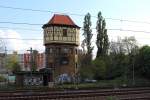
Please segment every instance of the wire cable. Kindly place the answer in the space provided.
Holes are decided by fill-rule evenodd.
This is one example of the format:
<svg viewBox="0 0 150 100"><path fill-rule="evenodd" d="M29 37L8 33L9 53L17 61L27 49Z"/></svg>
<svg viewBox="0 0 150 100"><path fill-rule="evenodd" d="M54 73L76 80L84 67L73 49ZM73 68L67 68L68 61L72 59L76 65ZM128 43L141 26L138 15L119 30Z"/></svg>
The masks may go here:
<svg viewBox="0 0 150 100"><path fill-rule="evenodd" d="M150 33L150 31L136 30L122 29L108 29L106 30L115 31L125 31L132 32L145 33ZM14 27L16 28L4 27L0 27L1 28L10 29L23 30L37 31L42 31L42 30L28 29L22 28L18 28ZM95 33L93 33L93 35L98 35ZM91 29L95 29L97 28L93 28ZM13 37L12 39L14 39ZM30 39L29 38L29 40L30 40Z"/></svg>
<svg viewBox="0 0 150 100"><path fill-rule="evenodd" d="M37 41L41 40L40 41L44 39L40 39L30 38L0 38L1 39L9 39L22 40L39 40Z"/></svg>
<svg viewBox="0 0 150 100"><path fill-rule="evenodd" d="M0 5L0 8L4 8L18 10L28 11L39 12L43 12L56 13L69 15L80 16L84 16L86 15L73 13L65 12L58 12L47 10L31 9L27 8L25 8L13 7ZM112 18L107 18L107 17L104 19L114 20L119 21L123 21L130 22L137 23L150 24L150 22L139 21L133 20L122 19ZM98 17L96 16L90 16L96 18Z"/></svg>
<svg viewBox="0 0 150 100"><path fill-rule="evenodd" d="M0 25L0 28L5 29L10 29L19 30L23 30L36 31L41 31L43 30L31 29L25 28L13 27L1 27Z"/></svg>
<svg viewBox="0 0 150 100"><path fill-rule="evenodd" d="M34 25L32 26L37 25L44 25L42 24L37 24L27 23L23 23L17 22L19 23L15 22L10 22L0 21L0 23L7 24L16 24L29 25Z"/></svg>

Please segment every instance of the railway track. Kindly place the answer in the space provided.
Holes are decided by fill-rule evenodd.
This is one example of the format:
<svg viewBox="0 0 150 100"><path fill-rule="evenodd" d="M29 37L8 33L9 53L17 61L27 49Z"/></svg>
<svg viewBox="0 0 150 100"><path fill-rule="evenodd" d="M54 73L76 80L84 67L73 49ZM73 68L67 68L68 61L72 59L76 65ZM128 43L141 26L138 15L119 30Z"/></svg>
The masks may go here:
<svg viewBox="0 0 150 100"><path fill-rule="evenodd" d="M83 99L88 100L104 100L109 96L115 96L121 100L150 100L150 87L146 87L148 88L136 88L118 89L106 89L100 90L102 89L92 90L75 90L57 91L49 91L45 92L41 91L33 92L33 91L15 92L8 92L0 93L0 100L52 100L50 99L55 100L85 100Z"/></svg>

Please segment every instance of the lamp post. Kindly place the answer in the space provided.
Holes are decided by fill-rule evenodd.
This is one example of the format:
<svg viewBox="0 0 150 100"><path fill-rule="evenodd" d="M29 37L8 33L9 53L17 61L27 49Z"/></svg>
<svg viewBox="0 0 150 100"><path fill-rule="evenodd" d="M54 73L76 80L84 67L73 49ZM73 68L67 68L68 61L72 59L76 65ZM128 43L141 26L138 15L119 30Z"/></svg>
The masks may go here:
<svg viewBox="0 0 150 100"><path fill-rule="evenodd" d="M33 51L31 46L30 50L26 50L30 52L30 69L32 72L33 62Z"/></svg>
<svg viewBox="0 0 150 100"><path fill-rule="evenodd" d="M30 50L26 50L30 52L30 68L31 74L30 72L31 78L31 83L32 81L32 73L33 61L33 57L32 53L33 51L31 46Z"/></svg>
<svg viewBox="0 0 150 100"><path fill-rule="evenodd" d="M135 57L133 53L132 60L132 84L134 87L135 83L135 69L134 66L135 68L134 64L134 60L135 62L134 57Z"/></svg>

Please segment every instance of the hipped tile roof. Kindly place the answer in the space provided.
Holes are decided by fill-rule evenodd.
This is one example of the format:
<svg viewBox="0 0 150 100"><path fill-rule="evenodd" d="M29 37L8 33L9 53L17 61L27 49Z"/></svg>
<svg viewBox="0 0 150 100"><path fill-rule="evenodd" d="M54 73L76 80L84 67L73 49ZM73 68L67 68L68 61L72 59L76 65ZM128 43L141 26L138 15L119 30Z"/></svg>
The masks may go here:
<svg viewBox="0 0 150 100"><path fill-rule="evenodd" d="M54 14L54 15L47 24L44 24L43 27L45 27L51 25L61 25L70 26L78 28L80 28L80 27L76 25L73 21L68 15L64 15Z"/></svg>

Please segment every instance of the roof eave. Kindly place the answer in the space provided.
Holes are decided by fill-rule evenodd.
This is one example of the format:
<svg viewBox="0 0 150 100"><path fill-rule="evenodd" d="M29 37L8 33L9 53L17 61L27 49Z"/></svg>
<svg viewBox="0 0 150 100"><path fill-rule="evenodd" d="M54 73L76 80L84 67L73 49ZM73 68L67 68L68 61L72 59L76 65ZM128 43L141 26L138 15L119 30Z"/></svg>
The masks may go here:
<svg viewBox="0 0 150 100"><path fill-rule="evenodd" d="M76 25L71 25L59 24L44 24L42 27L43 29L47 27L54 26L58 26L71 27L80 29L82 27L80 27Z"/></svg>

